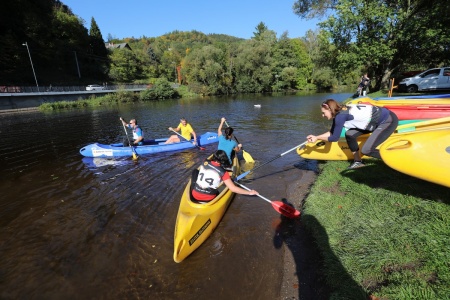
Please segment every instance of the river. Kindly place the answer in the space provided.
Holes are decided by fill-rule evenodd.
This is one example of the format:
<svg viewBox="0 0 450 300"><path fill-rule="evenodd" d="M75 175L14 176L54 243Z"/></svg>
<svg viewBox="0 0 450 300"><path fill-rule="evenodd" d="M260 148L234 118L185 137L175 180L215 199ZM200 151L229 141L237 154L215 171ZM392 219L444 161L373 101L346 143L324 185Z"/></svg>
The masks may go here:
<svg viewBox="0 0 450 300"><path fill-rule="evenodd" d="M166 137L171 134L166 128L178 126L180 117L186 117L198 135L210 131L216 132L221 117L225 117L244 148L259 164L303 142L307 134L325 132L331 124L320 116L320 103L330 97L342 102L352 94L260 95L171 100L141 104L125 104L112 107L44 113L28 112L0 115L0 160L1 164L0 197L0 299L211 299L279 299L283 275L283 250L273 242L281 216L267 203L256 197L237 195L219 225L209 239L184 261L178 264L173 261L173 232L180 198L192 170L217 148L217 144L207 145L205 150L192 149L188 151L141 156L136 163L129 157L117 159L102 159L82 158L78 149L95 142L108 144L124 140L125 133L118 117L137 119L147 138ZM293 151L258 170L245 181L246 185L259 191L262 196L275 200L285 197L289 182L303 171L295 167L302 159Z"/></svg>

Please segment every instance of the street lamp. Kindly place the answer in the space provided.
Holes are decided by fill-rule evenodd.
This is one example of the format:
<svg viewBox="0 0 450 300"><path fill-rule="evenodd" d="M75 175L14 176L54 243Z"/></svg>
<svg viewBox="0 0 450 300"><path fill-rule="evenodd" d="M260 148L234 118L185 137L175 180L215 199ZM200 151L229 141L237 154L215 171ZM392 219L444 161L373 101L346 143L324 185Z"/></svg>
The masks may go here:
<svg viewBox="0 0 450 300"><path fill-rule="evenodd" d="M27 49L29 56L33 72L36 84L38 91L39 93L39 88L38 83L35 72L31 56L27 42L26 42L21 45L23 45L27 47Z"/></svg>

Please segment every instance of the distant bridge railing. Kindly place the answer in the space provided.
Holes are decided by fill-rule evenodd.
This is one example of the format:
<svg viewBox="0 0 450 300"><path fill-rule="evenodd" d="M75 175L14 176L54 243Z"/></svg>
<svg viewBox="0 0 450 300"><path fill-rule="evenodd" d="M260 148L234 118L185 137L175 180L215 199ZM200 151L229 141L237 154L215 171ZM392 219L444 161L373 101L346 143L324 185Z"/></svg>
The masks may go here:
<svg viewBox="0 0 450 300"><path fill-rule="evenodd" d="M40 86L39 88L36 86L12 86L0 85L0 93L38 93L55 92L59 93L64 92L96 92L94 91L86 91L86 86ZM143 90L152 86L141 84L127 84L125 85L103 85L104 89L96 91L103 91L126 90L139 90L139 89Z"/></svg>

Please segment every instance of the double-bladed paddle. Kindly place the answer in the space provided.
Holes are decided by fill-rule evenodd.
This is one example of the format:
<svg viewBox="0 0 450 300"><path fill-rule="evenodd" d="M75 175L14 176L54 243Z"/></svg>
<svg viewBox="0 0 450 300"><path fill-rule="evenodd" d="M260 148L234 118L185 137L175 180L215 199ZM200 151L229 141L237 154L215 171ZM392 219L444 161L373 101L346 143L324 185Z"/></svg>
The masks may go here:
<svg viewBox="0 0 450 300"><path fill-rule="evenodd" d="M236 178L237 181L248 175L251 172L273 161L278 158L279 158L292 151L296 149L305 145L308 141L306 141L301 144L294 147L288 150L283 153L279 154L271 159L250 170L243 173Z"/></svg>
<svg viewBox="0 0 450 300"><path fill-rule="evenodd" d="M254 162L254 160L251 155L242 148L243 157L245 161L250 163ZM238 144L240 144L238 140L235 135L234 136L233 134L234 138ZM226 121L225 122L226 126L229 127L230 127Z"/></svg>
<svg viewBox="0 0 450 300"><path fill-rule="evenodd" d="M136 154L135 150L132 145L129 138L128 133L126 129L125 124L122 122L123 127L127 137L129 145L132 151L132 158L133 160L137 160L138 158L137 154Z"/></svg>
<svg viewBox="0 0 450 300"><path fill-rule="evenodd" d="M279 213L289 218L296 218L300 217L301 212L297 210L293 207L281 201L272 201L268 199L261 195L257 194L256 196L257 196L266 201L272 204L273 208ZM236 181L234 182L244 189L249 191L252 190L247 187Z"/></svg>
<svg viewBox="0 0 450 300"><path fill-rule="evenodd" d="M184 139L185 140L189 142L191 142L183 136L174 130L170 129L168 129ZM197 147L197 148L201 150L205 150L207 148L201 147L194 142L191 143Z"/></svg>

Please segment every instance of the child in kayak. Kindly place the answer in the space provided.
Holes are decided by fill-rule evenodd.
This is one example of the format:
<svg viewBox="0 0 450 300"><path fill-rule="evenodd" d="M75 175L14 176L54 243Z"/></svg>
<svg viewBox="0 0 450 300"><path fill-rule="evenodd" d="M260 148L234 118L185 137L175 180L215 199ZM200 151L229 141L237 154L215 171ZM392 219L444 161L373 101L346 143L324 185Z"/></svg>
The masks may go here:
<svg viewBox="0 0 450 300"><path fill-rule="evenodd" d="M225 118L221 118L221 122L218 128L219 143L218 144L218 150L221 150L225 151L229 159L229 165L231 165L232 160L236 152L240 151L242 144L238 144L237 142L233 140L233 131L234 131L232 127L229 127L225 128L225 134L222 133L222 129L223 125L226 120Z"/></svg>
<svg viewBox="0 0 450 300"><path fill-rule="evenodd" d="M192 196L196 201L207 202L213 200L219 193L218 188L222 181L232 192L245 195L258 195L258 191L252 190L248 191L237 186L233 182L228 172L223 168L230 163L227 154L222 150L217 150L213 155L211 160L205 160L199 169L193 171L191 182Z"/></svg>

